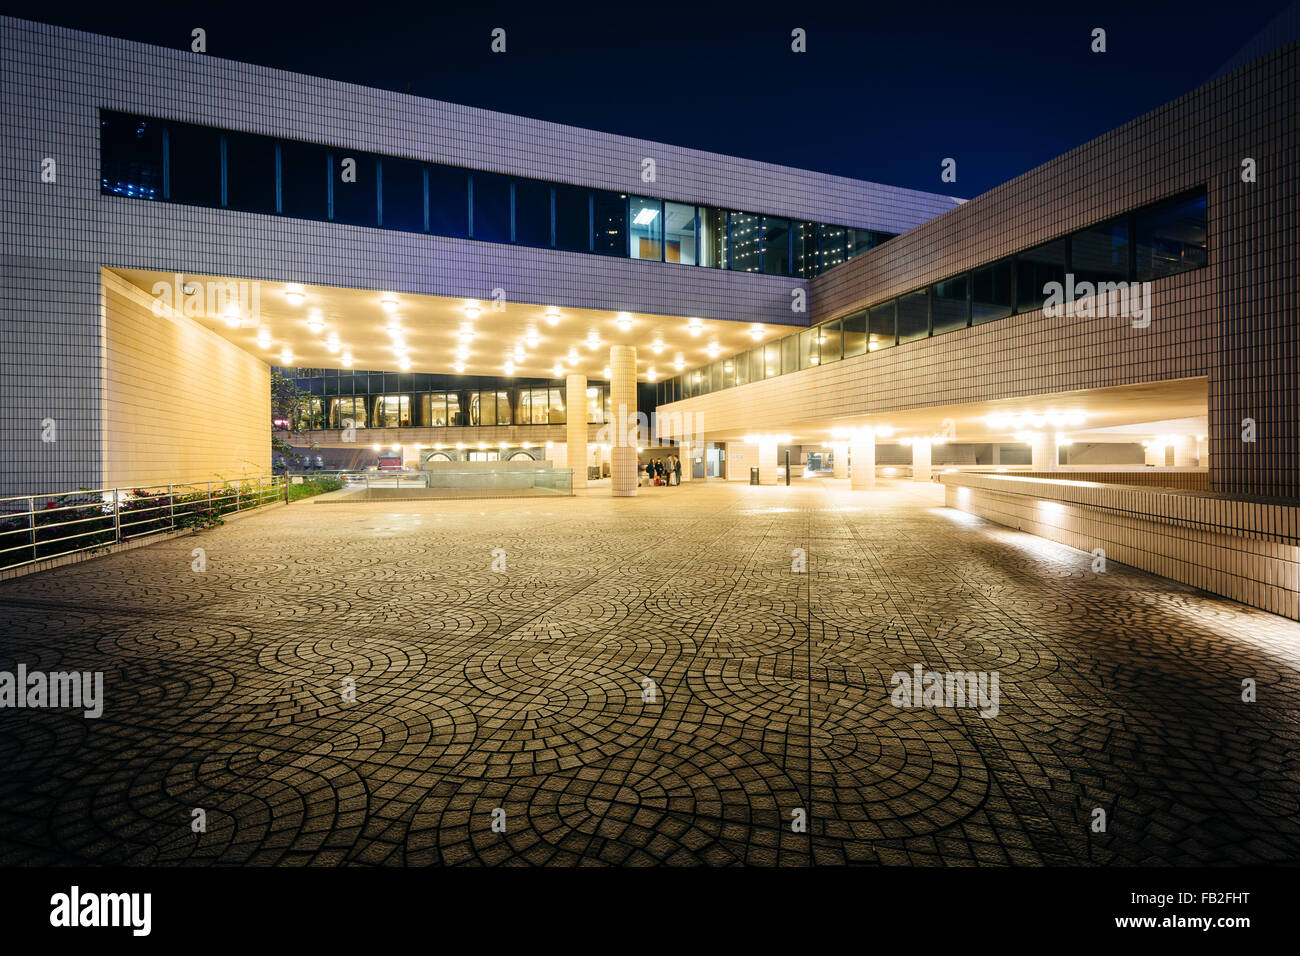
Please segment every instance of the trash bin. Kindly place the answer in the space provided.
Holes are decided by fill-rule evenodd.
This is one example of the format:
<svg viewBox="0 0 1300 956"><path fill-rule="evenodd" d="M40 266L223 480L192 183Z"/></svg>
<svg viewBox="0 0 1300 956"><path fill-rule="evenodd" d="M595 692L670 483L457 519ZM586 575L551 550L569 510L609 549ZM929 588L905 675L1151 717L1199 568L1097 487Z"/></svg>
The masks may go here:
<svg viewBox="0 0 1300 956"><path fill-rule="evenodd" d="M751 467L750 472L750 479L749 483L752 485L759 485L760 481L759 477L760 469L757 467Z"/></svg>

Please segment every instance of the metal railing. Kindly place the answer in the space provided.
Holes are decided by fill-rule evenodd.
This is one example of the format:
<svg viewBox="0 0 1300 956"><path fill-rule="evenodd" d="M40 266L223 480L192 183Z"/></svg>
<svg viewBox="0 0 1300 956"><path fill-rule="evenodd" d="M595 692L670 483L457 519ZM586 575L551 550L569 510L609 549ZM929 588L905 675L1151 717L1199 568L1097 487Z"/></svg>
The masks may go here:
<svg viewBox="0 0 1300 956"><path fill-rule="evenodd" d="M572 470L568 469L541 468L498 470L489 468L475 469L468 467L463 470L415 470L339 473L332 475L342 481L344 494L338 500L354 497L382 497L392 490L400 489L410 492L420 489L428 492L428 497L452 498L459 497L523 497L539 495L556 495L571 496L573 492Z"/></svg>
<svg viewBox="0 0 1300 956"><path fill-rule="evenodd" d="M207 526L223 515L245 511L288 496L285 476L264 476L223 482L183 483L125 489L116 488L86 489L63 493L0 498L0 572L78 553L101 551L121 542L151 535Z"/></svg>

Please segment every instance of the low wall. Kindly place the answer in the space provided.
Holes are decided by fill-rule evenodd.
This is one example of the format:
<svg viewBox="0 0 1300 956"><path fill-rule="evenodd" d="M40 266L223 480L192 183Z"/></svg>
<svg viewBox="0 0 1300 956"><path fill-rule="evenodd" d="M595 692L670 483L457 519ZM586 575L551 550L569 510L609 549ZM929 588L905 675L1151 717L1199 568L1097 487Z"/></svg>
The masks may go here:
<svg viewBox="0 0 1300 956"><path fill-rule="evenodd" d="M982 467L975 469L961 469L962 474L980 474L1100 483L1147 487L1160 487L1173 489L1209 491L1209 470L1140 469L1120 470L1061 470L1053 472L1038 471L1022 467L1009 469L1006 473L998 473L995 468Z"/></svg>
<svg viewBox="0 0 1300 956"><path fill-rule="evenodd" d="M951 473L941 475L947 506L1089 552L1102 547L1108 560L1123 563L1292 619L1300 619L1300 507L1271 500L1247 500L1209 492L1003 475Z"/></svg>

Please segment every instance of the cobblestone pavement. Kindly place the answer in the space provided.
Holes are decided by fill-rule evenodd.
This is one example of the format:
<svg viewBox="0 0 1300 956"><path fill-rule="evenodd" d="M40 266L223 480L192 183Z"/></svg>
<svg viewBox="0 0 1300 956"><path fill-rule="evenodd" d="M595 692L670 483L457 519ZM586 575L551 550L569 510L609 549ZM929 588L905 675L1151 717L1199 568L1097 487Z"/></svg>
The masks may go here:
<svg viewBox="0 0 1300 956"><path fill-rule="evenodd" d="M201 533L0 584L0 669L104 671L106 707L97 721L70 710L0 710L0 863L245 864L1153 864L1300 862L1300 626L1115 564L1095 575L1088 555L942 508L938 487L900 483L856 493L837 481L783 487L695 484L616 501L603 492L566 500L330 504L302 501ZM1000 711L890 706L892 673L925 670L998 672ZM1241 702L1242 678L1257 681L1258 702ZM1106 810L1107 832L1091 832L1094 807ZM193 809L206 811L207 833L191 832ZM207 571L191 571L194 547L206 549ZM807 573L792 573L795 548L807 552ZM794 810L806 811L806 831L793 830Z"/></svg>

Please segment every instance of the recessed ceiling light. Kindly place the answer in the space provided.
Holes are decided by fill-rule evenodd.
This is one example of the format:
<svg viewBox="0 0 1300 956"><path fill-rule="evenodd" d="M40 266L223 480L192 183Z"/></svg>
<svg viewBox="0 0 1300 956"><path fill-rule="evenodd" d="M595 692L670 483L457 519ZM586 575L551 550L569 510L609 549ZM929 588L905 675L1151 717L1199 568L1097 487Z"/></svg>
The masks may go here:
<svg viewBox="0 0 1300 956"><path fill-rule="evenodd" d="M536 348L540 341L540 338L535 328L530 326L525 335L524 340L529 348Z"/></svg>
<svg viewBox="0 0 1300 956"><path fill-rule="evenodd" d="M504 371L507 376L513 376L515 373L515 363L508 359L504 364Z"/></svg>
<svg viewBox="0 0 1300 956"><path fill-rule="evenodd" d="M708 355L712 358L716 358L719 353L720 355L721 348L716 341L710 343L706 350Z"/></svg>
<svg viewBox="0 0 1300 956"><path fill-rule="evenodd" d="M688 323L688 331L693 336L699 336L703 330L703 322L698 318L691 318Z"/></svg>
<svg viewBox="0 0 1300 956"><path fill-rule="evenodd" d="M590 349L594 349L599 347L601 343L601 340L599 335L594 329L587 334L585 344Z"/></svg>
<svg viewBox="0 0 1300 956"><path fill-rule="evenodd" d="M676 370L681 371L685 366L684 358L680 355L678 355L675 360L673 364Z"/></svg>
<svg viewBox="0 0 1300 956"><path fill-rule="evenodd" d="M482 311L481 306L476 302L469 302L464 305L463 310L470 319L475 319Z"/></svg>
<svg viewBox="0 0 1300 956"><path fill-rule="evenodd" d="M294 306L301 305L305 297L304 292L301 286L292 285L287 287L284 294L289 303Z"/></svg>
<svg viewBox="0 0 1300 956"><path fill-rule="evenodd" d="M765 329L759 324L756 323L751 325L749 331L749 335L756 341L764 337L765 333Z"/></svg>
<svg viewBox="0 0 1300 956"><path fill-rule="evenodd" d="M633 326L634 321L632 315L627 312L619 312L616 321L617 326L621 331L626 332L630 331Z"/></svg>
<svg viewBox="0 0 1300 956"><path fill-rule="evenodd" d="M455 372L459 374L464 372L465 368L465 363L457 361L453 367Z"/></svg>
<svg viewBox="0 0 1300 956"><path fill-rule="evenodd" d="M345 351L341 357L341 362L344 367L351 367L353 363L353 357L351 351Z"/></svg>
<svg viewBox="0 0 1300 956"><path fill-rule="evenodd" d="M240 323L241 315L238 303L232 301L224 308L223 317L226 325L232 328L238 327Z"/></svg>
<svg viewBox="0 0 1300 956"><path fill-rule="evenodd" d="M522 345L517 344L514 349L513 356L515 362L520 364L524 362L526 358L526 353Z"/></svg>
<svg viewBox="0 0 1300 956"><path fill-rule="evenodd" d="M293 354L291 350L286 347L280 352L280 357L282 365L287 366L292 362Z"/></svg>
<svg viewBox="0 0 1300 956"><path fill-rule="evenodd" d="M269 349L272 344L272 337L269 329L262 327L257 334L257 344L263 349Z"/></svg>
<svg viewBox="0 0 1300 956"><path fill-rule="evenodd" d="M381 296L380 303L382 308L386 311L391 313L396 310L399 304L398 297L393 293L385 293Z"/></svg>
<svg viewBox="0 0 1300 956"><path fill-rule="evenodd" d="M545 321L552 326L556 325L560 319L560 315L558 309L552 306L553 307L547 307L543 314Z"/></svg>
<svg viewBox="0 0 1300 956"><path fill-rule="evenodd" d="M306 323L309 330L314 334L321 332L324 327L324 320L319 310L313 310L309 314Z"/></svg>
<svg viewBox="0 0 1300 956"><path fill-rule="evenodd" d="M575 348L571 347L566 356L568 364L576 366L580 360L579 354Z"/></svg>
<svg viewBox="0 0 1300 956"><path fill-rule="evenodd" d="M603 377L607 380L611 378L611 370L608 365L603 368Z"/></svg>
<svg viewBox="0 0 1300 956"><path fill-rule="evenodd" d="M659 211L650 207L643 207L633 219L633 223L639 225L648 225L653 222L657 216Z"/></svg>
<svg viewBox="0 0 1300 956"><path fill-rule="evenodd" d="M650 367L647 373L648 380L652 382L656 381L658 374L654 367Z"/></svg>

